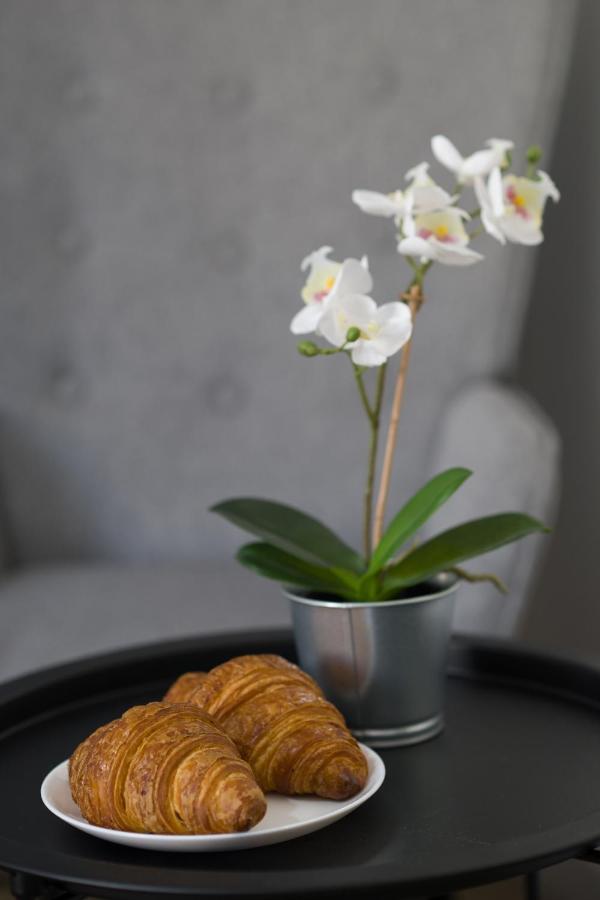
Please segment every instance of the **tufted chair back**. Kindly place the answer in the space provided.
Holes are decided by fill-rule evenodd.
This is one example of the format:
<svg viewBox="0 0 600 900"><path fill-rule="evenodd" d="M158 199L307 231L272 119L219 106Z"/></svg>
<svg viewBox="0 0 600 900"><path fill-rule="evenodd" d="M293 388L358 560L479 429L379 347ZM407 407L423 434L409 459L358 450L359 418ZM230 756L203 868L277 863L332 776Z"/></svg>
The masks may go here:
<svg viewBox="0 0 600 900"><path fill-rule="evenodd" d="M345 360L308 360L298 357L287 324L299 306L300 258L321 244L333 244L338 256L369 254L378 301L393 299L405 283L389 223L363 216L350 201L352 188L392 189L401 185L404 170L429 155L429 136L446 132L467 152L490 136L513 137L521 149L534 141L549 145L556 127L575 5L544 0L413 2L406 0L94 0L4 0L0 6L0 469L2 518L6 551L19 563L74 558L141 560L227 557L238 535L205 512L210 502L239 493L273 496L308 509L357 542L367 434ZM425 477L441 412L460 387L473 379L510 372L525 308L535 251L487 245L487 261L470 269L433 271L418 328L392 499L393 506Z"/></svg>

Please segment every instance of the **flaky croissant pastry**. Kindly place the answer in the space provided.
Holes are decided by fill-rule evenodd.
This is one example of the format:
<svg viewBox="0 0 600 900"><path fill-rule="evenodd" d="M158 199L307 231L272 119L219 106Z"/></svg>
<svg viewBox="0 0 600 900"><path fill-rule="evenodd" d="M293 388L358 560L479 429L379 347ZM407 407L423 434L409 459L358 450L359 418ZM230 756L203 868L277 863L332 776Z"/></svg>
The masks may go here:
<svg viewBox="0 0 600 900"><path fill-rule="evenodd" d="M175 834L206 834L245 831L261 820L266 810L265 799L248 764L242 760L234 744L205 712L191 704L155 703L130 708L122 717L102 726L77 747L69 762L69 779L73 798L88 821L99 826L126 831Z"/></svg>
<svg viewBox="0 0 600 900"><path fill-rule="evenodd" d="M207 711L235 743L244 759L248 761L262 790L285 794L312 794L336 800L345 799L358 793L366 782L368 772L365 757L347 728L340 712L326 700L316 682L299 668L281 657L273 655L249 655L235 658L205 673L185 673L174 683L165 697L167 701L188 701Z"/></svg>

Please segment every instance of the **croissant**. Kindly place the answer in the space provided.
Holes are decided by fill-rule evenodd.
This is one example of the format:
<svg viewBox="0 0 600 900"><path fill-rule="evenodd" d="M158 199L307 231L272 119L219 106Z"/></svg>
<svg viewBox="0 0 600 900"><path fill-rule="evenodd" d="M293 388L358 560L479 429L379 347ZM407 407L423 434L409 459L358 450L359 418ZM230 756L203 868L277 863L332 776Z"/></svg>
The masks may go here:
<svg viewBox="0 0 600 900"><path fill-rule="evenodd" d="M249 765L243 761L233 743L204 711L193 705L155 702L129 709L123 716L99 728L77 747L69 761L69 779L73 798L88 822L108 828L139 832L178 834L206 834L245 831L261 820L266 810L266 802Z"/></svg>
<svg viewBox="0 0 600 900"><path fill-rule="evenodd" d="M165 697L166 701L187 701L207 710L235 743L244 759L248 761L263 792L274 791L283 794L311 794L338 800L353 796L364 787L368 773L366 759L346 726L342 715L324 696L314 680L295 665L276 655L249 655L235 658L205 673L185 673L173 684Z"/></svg>

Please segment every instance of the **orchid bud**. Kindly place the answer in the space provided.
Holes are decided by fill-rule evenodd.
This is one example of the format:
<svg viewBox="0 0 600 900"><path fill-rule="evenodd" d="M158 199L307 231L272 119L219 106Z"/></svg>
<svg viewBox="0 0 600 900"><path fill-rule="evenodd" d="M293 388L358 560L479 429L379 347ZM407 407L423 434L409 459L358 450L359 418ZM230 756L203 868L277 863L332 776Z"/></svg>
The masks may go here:
<svg viewBox="0 0 600 900"><path fill-rule="evenodd" d="M315 343L310 341L302 341L297 344L297 349L300 354L306 357L313 357L319 354L319 349Z"/></svg>
<svg viewBox="0 0 600 900"><path fill-rule="evenodd" d="M361 335L360 329L356 326L352 326L347 330L346 337L346 343L352 343L356 341L360 338L360 333Z"/></svg>
<svg viewBox="0 0 600 900"><path fill-rule="evenodd" d="M526 159L530 166L537 166L542 158L543 152L539 145L532 145L527 149L526 154Z"/></svg>

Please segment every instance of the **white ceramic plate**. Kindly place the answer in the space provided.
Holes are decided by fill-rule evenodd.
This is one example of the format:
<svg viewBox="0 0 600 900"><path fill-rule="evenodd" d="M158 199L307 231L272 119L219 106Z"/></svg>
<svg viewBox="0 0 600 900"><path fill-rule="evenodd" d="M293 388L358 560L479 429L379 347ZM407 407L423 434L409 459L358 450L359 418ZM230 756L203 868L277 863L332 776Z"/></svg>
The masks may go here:
<svg viewBox="0 0 600 900"><path fill-rule="evenodd" d="M346 801L333 801L312 797L286 797L273 794L267 795L267 811L264 819L248 832L229 834L188 836L144 834L120 831L92 825L83 818L71 795L68 779L68 761L58 764L45 778L41 788L41 796L44 803L51 812L70 825L89 834L112 842L145 849L179 852L207 852L244 849L278 843L299 837L327 826L345 816L368 800L380 788L385 776L385 766L378 754L364 745L360 745L368 761L368 777L366 785L360 793Z"/></svg>

